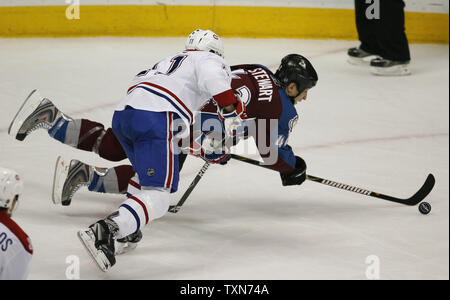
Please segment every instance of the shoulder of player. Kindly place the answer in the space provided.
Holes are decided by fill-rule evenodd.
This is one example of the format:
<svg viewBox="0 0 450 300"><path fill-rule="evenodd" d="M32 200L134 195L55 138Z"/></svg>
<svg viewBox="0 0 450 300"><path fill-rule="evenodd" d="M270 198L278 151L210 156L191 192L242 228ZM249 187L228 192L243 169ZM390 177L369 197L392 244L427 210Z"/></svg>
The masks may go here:
<svg viewBox="0 0 450 300"><path fill-rule="evenodd" d="M207 51L193 50L184 50L186 51L182 51L181 54L187 54L193 58L199 59L202 60L208 60L221 62L225 63L225 62L224 58L221 57L216 54Z"/></svg>
<svg viewBox="0 0 450 300"><path fill-rule="evenodd" d="M230 66L230 67L232 71L244 69L242 70L255 70L262 69L270 75L272 75L273 74L271 70L267 67L263 65L259 64L241 64L237 65L234 65Z"/></svg>
<svg viewBox="0 0 450 300"><path fill-rule="evenodd" d="M20 242L23 247L29 254L33 254L33 249L31 241L27 234L22 230L22 228L9 217L5 214L0 214L0 224L2 225L13 234L13 238L14 236ZM1 227L1 226L0 227L0 233L2 232Z"/></svg>
<svg viewBox="0 0 450 300"><path fill-rule="evenodd" d="M291 101L283 89L279 89L278 93L280 94L282 108L280 118L279 118L281 127L282 126L286 126L287 125L291 131L295 125L297 120L298 120L298 114L294 104Z"/></svg>

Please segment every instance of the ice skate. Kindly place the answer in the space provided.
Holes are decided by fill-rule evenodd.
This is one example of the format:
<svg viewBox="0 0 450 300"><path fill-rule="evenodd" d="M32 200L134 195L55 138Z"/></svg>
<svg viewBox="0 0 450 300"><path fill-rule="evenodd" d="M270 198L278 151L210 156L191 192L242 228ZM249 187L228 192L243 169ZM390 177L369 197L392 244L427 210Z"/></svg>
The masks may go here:
<svg viewBox="0 0 450 300"><path fill-rule="evenodd" d="M108 271L116 262L115 253L114 238L119 229L117 224L113 220L108 217L108 218L99 221L92 225L86 230L81 230L77 233L80 240L85 247L89 254L94 260L100 269L104 272Z"/></svg>
<svg viewBox="0 0 450 300"><path fill-rule="evenodd" d="M60 156L57 159L54 174L52 193L52 199L54 204L61 204L64 206L69 206L74 195L82 186L87 186L91 183L94 173L94 167L88 165L77 160L72 160L69 162L65 160ZM96 172L100 172L100 170L95 170Z"/></svg>
<svg viewBox="0 0 450 300"><path fill-rule="evenodd" d="M142 234L141 230L137 231L137 232L130 235L124 238L116 240L116 255L119 255L127 253L135 249L142 238Z"/></svg>
<svg viewBox="0 0 450 300"><path fill-rule="evenodd" d="M409 67L409 61L394 61L382 58L378 58L371 61L370 68L371 73L375 75L384 76L405 76L411 74Z"/></svg>
<svg viewBox="0 0 450 300"><path fill-rule="evenodd" d="M372 54L363 50L359 48L352 48L348 50L348 58L347 60L350 64L355 65L365 65L369 66L371 61L375 59L380 57L377 55Z"/></svg>
<svg viewBox="0 0 450 300"><path fill-rule="evenodd" d="M39 95L38 90L33 90L22 105L11 123L8 130L8 134L20 141L22 141L32 132L40 128L49 129L54 125L55 121L61 117L68 118L62 114L51 101Z"/></svg>

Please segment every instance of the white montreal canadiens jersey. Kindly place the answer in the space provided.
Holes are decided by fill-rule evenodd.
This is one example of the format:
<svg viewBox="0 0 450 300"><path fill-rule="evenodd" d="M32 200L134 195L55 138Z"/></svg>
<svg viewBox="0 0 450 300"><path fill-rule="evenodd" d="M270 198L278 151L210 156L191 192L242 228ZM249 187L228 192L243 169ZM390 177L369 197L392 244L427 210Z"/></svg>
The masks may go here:
<svg viewBox="0 0 450 300"><path fill-rule="evenodd" d="M141 72L135 78L129 89L127 94L115 110L124 110L126 106L130 106L136 109L159 112L170 111L177 113L187 125L192 124L195 115L206 102L211 97L231 89L231 71L224 59L217 55L206 51L193 51L187 50L166 58L155 65L152 69Z"/></svg>
<svg viewBox="0 0 450 300"><path fill-rule="evenodd" d="M31 243L28 237L13 221L5 223L0 222L0 280L23 280L27 278L29 270L29 266L32 256L33 251L32 248Z"/></svg>

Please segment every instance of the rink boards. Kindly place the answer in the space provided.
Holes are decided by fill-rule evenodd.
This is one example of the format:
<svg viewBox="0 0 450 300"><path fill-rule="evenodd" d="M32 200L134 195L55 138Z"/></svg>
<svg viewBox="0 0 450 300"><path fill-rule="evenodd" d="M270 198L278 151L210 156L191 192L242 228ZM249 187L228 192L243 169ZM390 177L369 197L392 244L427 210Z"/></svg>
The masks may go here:
<svg viewBox="0 0 450 300"><path fill-rule="evenodd" d="M315 5L306 0L290 1L260 1L259 6L251 6L252 0L238 3L231 0L216 2L223 5L217 5L215 1L166 1L162 4L146 5L154 1L118 1L111 5L106 1L95 0L85 1L74 0L70 1L37 1L38 6L26 6L29 0L13 2L5 0L0 2L0 37L62 37L85 36L184 36L195 28L209 28L226 37L269 38L299 38L356 40L357 36L354 12L351 1L342 1L335 5L322 5L333 0L324 1ZM413 11L406 9L406 27L409 40L414 43L449 43L449 15L445 7L421 6L411 4ZM190 5L177 5L183 3ZM280 7L275 7L275 3Z"/></svg>

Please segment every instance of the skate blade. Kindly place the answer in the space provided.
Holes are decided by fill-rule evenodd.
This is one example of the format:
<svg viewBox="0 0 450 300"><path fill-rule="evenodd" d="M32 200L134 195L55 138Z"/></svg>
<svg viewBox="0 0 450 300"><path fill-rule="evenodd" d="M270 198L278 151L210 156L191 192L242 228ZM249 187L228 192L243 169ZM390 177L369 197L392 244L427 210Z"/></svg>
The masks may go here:
<svg viewBox="0 0 450 300"><path fill-rule="evenodd" d="M21 127L25 121L29 116L39 105L44 98L40 96L37 90L33 90L30 94L26 99L16 114L10 125L8 129L8 134L14 138L19 140L23 140L24 138L20 138L17 136L19 131Z"/></svg>
<svg viewBox="0 0 450 300"><path fill-rule="evenodd" d="M64 184L68 174L70 163L66 161L60 156L57 159L55 167L53 183L52 192L52 200L55 205L61 204L62 200L62 196Z"/></svg>
<svg viewBox="0 0 450 300"><path fill-rule="evenodd" d="M91 230L86 231L84 230L80 230L77 235L82 243L101 271L106 272L111 268L111 265L105 254L101 251L95 248L94 241L94 237L91 231Z"/></svg>
<svg viewBox="0 0 450 300"><path fill-rule="evenodd" d="M396 65L398 66L388 67L390 68L372 67L370 69L371 73L378 76L406 76L411 75L411 72L408 65Z"/></svg>

